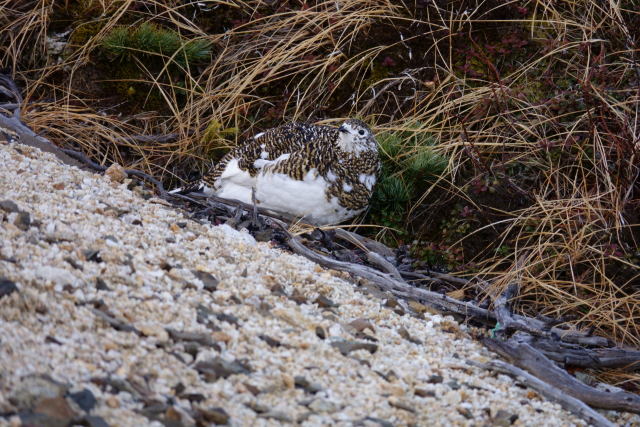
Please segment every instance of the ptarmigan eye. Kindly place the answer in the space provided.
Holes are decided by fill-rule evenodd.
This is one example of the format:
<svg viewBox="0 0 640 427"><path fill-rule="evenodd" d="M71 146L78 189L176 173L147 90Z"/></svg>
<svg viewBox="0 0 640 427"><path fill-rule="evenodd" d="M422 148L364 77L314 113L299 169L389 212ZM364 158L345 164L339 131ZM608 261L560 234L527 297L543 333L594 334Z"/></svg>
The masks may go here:
<svg viewBox="0 0 640 427"><path fill-rule="evenodd" d="M365 132L364 130L359 130L358 134L362 136L366 133Z"/></svg>

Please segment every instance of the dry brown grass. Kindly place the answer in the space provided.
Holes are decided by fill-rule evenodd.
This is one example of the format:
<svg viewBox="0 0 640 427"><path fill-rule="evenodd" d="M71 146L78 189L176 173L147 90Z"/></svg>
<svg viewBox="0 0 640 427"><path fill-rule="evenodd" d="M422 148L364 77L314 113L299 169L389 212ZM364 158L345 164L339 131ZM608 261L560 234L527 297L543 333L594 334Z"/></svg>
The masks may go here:
<svg viewBox="0 0 640 427"><path fill-rule="evenodd" d="M637 2L556 1L455 1L441 7L419 1L359 0L269 3L257 0L204 2L212 11L198 12L194 2L135 0L66 2L0 0L0 65L9 69L26 89L24 121L61 145L77 145L102 163L117 161L145 170L175 184L187 169L204 169L219 148L241 143L243 135L286 120L330 121L353 115L367 119L380 131L411 131L436 139L436 151L450 158L446 172L416 199L410 215L416 236L437 225L453 201L471 206L474 220L458 219L472 225L449 246L463 252L468 274L493 280L495 294L514 280L521 285L521 311L561 317L627 344L640 345L640 259L639 232L640 66L638 59L640 19ZM95 90L97 80L110 80L92 69L92 64L106 63L99 42L113 27L151 21L190 37L210 40L214 51L209 63L171 72L171 58L164 58L165 67L153 68L143 60L134 59L139 74L121 83L144 82L155 102L153 109L122 113L121 103L132 103ZM66 47L62 54L52 54L46 37L64 30L60 15L75 23L73 35L94 25L97 29L80 44ZM176 134L168 141L131 139L131 135ZM473 190L480 180L496 191Z"/></svg>

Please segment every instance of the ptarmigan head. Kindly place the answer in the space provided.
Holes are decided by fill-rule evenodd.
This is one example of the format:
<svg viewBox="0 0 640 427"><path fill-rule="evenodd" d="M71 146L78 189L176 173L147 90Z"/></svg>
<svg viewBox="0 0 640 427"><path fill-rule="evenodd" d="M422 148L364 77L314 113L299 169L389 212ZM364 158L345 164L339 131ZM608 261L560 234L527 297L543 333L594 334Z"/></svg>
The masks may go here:
<svg viewBox="0 0 640 427"><path fill-rule="evenodd" d="M377 147L378 145L370 128L362 121L355 119L349 119L342 123L339 129L338 145L341 150L356 154L367 151L377 152Z"/></svg>

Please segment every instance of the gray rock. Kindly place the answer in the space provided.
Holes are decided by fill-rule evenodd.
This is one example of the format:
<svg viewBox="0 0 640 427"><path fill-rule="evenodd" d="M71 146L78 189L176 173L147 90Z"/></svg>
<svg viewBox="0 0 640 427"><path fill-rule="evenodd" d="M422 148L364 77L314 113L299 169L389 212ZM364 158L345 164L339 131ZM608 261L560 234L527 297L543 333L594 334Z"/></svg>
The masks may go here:
<svg viewBox="0 0 640 427"><path fill-rule="evenodd" d="M29 213L27 212L19 212L15 220L14 221L14 225L18 228L24 231L28 230L31 225L31 217Z"/></svg>
<svg viewBox="0 0 640 427"><path fill-rule="evenodd" d="M20 420L23 426L53 427L67 427L71 421L67 419L62 419L50 416L46 414L35 413L30 411L19 413Z"/></svg>
<svg viewBox="0 0 640 427"><path fill-rule="evenodd" d="M249 367L242 363L236 360L228 361L220 357L215 358L208 361L199 362L195 365L195 369L202 375L203 375L206 381L213 382L220 378L225 378L235 374L249 374L251 371Z"/></svg>
<svg viewBox="0 0 640 427"><path fill-rule="evenodd" d="M311 410L317 413L325 412L326 413L331 413L335 412L340 409L340 406L330 401L323 398L317 398L312 401L308 406Z"/></svg>
<svg viewBox="0 0 640 427"><path fill-rule="evenodd" d="M210 334L199 332L184 331L180 331L173 329L169 328L165 328L169 335L174 341L179 342L194 342L203 346L211 347L220 350L219 346L211 336Z"/></svg>
<svg viewBox="0 0 640 427"><path fill-rule="evenodd" d="M73 421L76 425L80 425L88 427L109 427L109 424L101 417L88 415L81 418Z"/></svg>
<svg viewBox="0 0 640 427"><path fill-rule="evenodd" d="M362 419L362 421L368 421L373 422L378 424L382 427L394 427L394 424L388 421L378 418L369 416L367 417Z"/></svg>
<svg viewBox="0 0 640 427"><path fill-rule="evenodd" d="M363 349L368 351L372 354L376 352L378 348L377 344L362 342L342 340L330 343L334 347L340 351L342 355L347 356L350 352Z"/></svg>
<svg viewBox="0 0 640 427"><path fill-rule="evenodd" d="M15 388L9 398L10 402L20 410L29 410L33 408L42 400L52 398L63 397L66 393L69 387L66 385L56 381L47 375L34 374L22 377L19 384Z"/></svg>
<svg viewBox="0 0 640 427"><path fill-rule="evenodd" d="M289 423L293 422L293 418L282 411L278 411L272 410L258 415L259 418L272 419L282 422L286 422Z"/></svg>
<svg viewBox="0 0 640 427"><path fill-rule="evenodd" d="M14 282L8 279L2 278L0 278L0 298L2 298L11 294L15 292L18 292L18 288Z"/></svg>
<svg viewBox="0 0 640 427"><path fill-rule="evenodd" d="M0 209L1 209L8 213L14 213L19 212L21 211L16 203L10 200L4 200L0 201Z"/></svg>
<svg viewBox="0 0 640 427"><path fill-rule="evenodd" d="M419 397L435 397L436 395L435 391L418 388L417 387L414 391L414 394Z"/></svg>
<svg viewBox="0 0 640 427"><path fill-rule="evenodd" d="M427 382L430 384L438 384L443 382L443 377L440 375L431 375L428 380Z"/></svg>
<svg viewBox="0 0 640 427"><path fill-rule="evenodd" d="M216 291L219 283L219 280L214 277L214 276L207 272L196 270L191 270L195 277L200 280L203 284L205 290L212 292Z"/></svg>
<svg viewBox="0 0 640 427"><path fill-rule="evenodd" d="M336 303L323 295L319 295L314 301L314 303L318 304L319 307L324 308L335 308L340 306Z"/></svg>
<svg viewBox="0 0 640 427"><path fill-rule="evenodd" d="M96 399L93 394L89 389L83 389L81 391L69 394L69 398L71 398L82 410L86 412L90 412L97 403Z"/></svg>
<svg viewBox="0 0 640 427"><path fill-rule="evenodd" d="M307 392L314 394L324 389L320 385L310 382L306 377L302 376L295 376L294 381L295 387L301 388Z"/></svg>
<svg viewBox="0 0 640 427"><path fill-rule="evenodd" d="M197 408L195 418L198 423L204 421L203 425L208 425L208 423L212 423L216 425L221 425L228 424L230 420L230 416L223 408L219 407L215 407L206 409L202 408Z"/></svg>
<svg viewBox="0 0 640 427"><path fill-rule="evenodd" d="M494 426L503 427L508 427L512 425L518 418L518 414L513 414L501 409L497 411L496 415L492 419Z"/></svg>

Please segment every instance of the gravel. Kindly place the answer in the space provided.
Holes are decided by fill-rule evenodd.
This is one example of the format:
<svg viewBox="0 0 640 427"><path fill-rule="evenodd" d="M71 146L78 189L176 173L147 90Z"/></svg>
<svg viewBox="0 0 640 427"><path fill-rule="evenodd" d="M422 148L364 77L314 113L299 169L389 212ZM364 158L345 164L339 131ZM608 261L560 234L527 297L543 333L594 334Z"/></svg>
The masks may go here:
<svg viewBox="0 0 640 427"><path fill-rule="evenodd" d="M196 223L158 198L142 198L139 190L128 191L129 180L118 174L96 175L62 164L50 154L26 146L0 143L0 198L6 209L0 209L0 276L4 288L0 303L0 425L19 425L20 419L37 423L76 422L97 426L182 425L280 425L290 423L305 425L581 425L585 423L508 377L473 367L467 361L486 362L496 357L471 338L467 327L446 316L426 312L423 319L398 314L378 300L361 292L341 273L325 270L309 261L258 242L247 233L227 227ZM629 422L621 415L606 413L615 422Z"/></svg>

